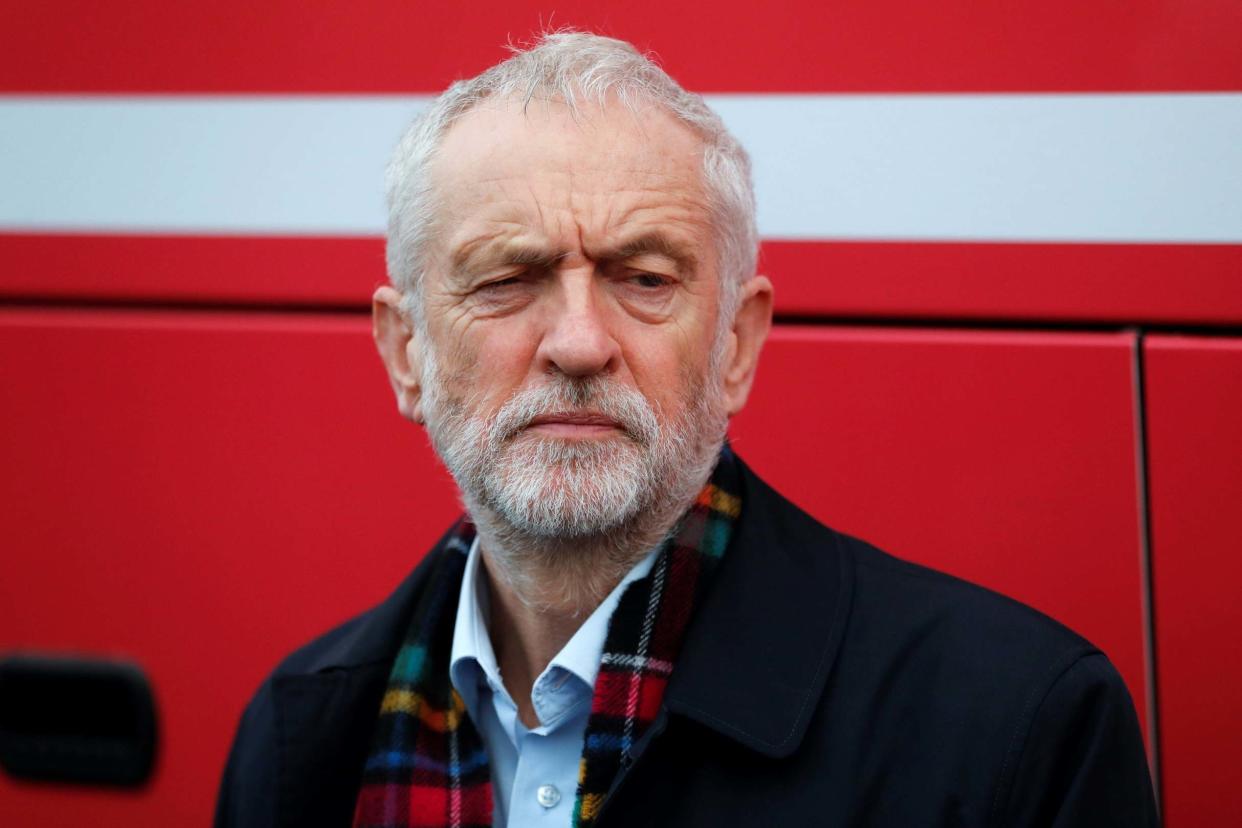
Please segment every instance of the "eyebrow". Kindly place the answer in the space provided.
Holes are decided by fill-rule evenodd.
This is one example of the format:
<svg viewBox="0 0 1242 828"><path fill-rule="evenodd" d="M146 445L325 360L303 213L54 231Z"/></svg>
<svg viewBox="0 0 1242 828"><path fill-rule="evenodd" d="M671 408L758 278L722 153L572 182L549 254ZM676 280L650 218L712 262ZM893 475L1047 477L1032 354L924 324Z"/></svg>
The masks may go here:
<svg viewBox="0 0 1242 828"><path fill-rule="evenodd" d="M496 266L531 265L550 268L567 255L564 251L554 251L536 245L505 243L491 245L483 240L466 244L453 255L452 264L455 273L466 275L474 268L484 268Z"/></svg>
<svg viewBox="0 0 1242 828"><path fill-rule="evenodd" d="M633 238L614 247L596 251L591 257L597 261L623 261L645 255L657 255L671 260L683 271L693 271L699 262L692 248L673 239L661 232L656 231Z"/></svg>

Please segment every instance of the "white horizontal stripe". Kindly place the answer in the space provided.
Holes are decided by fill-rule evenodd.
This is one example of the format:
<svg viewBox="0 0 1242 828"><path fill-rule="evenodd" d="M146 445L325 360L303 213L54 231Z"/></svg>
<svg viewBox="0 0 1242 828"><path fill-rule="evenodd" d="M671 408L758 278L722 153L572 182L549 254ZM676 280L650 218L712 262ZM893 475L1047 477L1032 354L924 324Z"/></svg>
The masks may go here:
<svg viewBox="0 0 1242 828"><path fill-rule="evenodd" d="M266 98L155 98L11 99L0 101L0 180L7 182L0 194L0 224L37 228L211 232L365 234L384 232L382 170L398 134L423 100L390 98Z"/></svg>
<svg viewBox="0 0 1242 828"><path fill-rule="evenodd" d="M1149 95L717 95L708 98L754 155L761 232L767 238L942 239L1153 242L1242 242L1242 93ZM219 233L380 234L385 224L381 181L384 162L402 127L427 98L377 96L64 98L0 97L0 225L10 229Z"/></svg>

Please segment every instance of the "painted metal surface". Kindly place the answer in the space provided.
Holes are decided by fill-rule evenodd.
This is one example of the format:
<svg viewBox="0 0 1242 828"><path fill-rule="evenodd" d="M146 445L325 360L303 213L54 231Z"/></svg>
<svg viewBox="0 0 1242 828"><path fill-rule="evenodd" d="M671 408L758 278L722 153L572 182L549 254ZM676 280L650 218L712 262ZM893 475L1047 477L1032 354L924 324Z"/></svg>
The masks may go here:
<svg viewBox="0 0 1242 828"><path fill-rule="evenodd" d="M986 4L957 0L928 5L907 0L795 2L763 6L730 0L675 5L649 0L618 5L604 0L582 0L565 9L534 0L474 4L373 2L363 8L343 3L308 4L285 0L255 5L233 0L207 6L139 0L118 6L72 0L5 6L0 21L5 56L0 90L61 92L403 92L435 90L504 58L506 42L520 42L544 27L580 26L629 40L660 55L670 71L690 88L713 92L802 91L1167 91L1236 89L1242 70L1242 17L1234 0L1157 0L1140 4L1087 4L1066 0L1029 4Z"/></svg>
<svg viewBox="0 0 1242 828"><path fill-rule="evenodd" d="M1242 668L1236 655L1242 651L1242 604L1237 593L1242 574L1242 440L1242 339L1169 336L1151 336L1144 341L1151 507L1153 586L1165 816L1169 827L1242 824L1242 764L1237 749L1242 740Z"/></svg>
<svg viewBox="0 0 1242 828"><path fill-rule="evenodd" d="M1104 95L714 95L706 99L752 157L759 233L771 240L910 240L1109 243L1242 243L1242 93ZM70 98L27 95L0 100L0 227L51 233L93 228L101 233L380 235L386 226L383 186L385 162L408 123L427 103L426 97L306 96L181 96Z"/></svg>
<svg viewBox="0 0 1242 828"><path fill-rule="evenodd" d="M7 826L207 825L223 763L242 706L278 658L309 638L380 600L399 582L457 513L454 492L419 430L400 418L369 338L369 321L360 315L308 315L0 310L0 383L5 401L0 408L0 536L0 650L126 657L144 666L154 686L162 736L152 785L133 794L16 784L0 775L0 824Z"/></svg>

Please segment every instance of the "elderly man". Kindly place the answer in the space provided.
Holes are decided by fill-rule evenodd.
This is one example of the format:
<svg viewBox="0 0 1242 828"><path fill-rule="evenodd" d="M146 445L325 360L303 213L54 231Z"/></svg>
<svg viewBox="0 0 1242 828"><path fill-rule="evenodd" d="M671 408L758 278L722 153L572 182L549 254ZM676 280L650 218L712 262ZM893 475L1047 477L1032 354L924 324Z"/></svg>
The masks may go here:
<svg viewBox="0 0 1242 828"><path fill-rule="evenodd" d="M261 688L242 721L220 794L218 826L577 825L1135 826L1156 822L1142 741L1126 689L1104 656L1076 635L1014 602L893 558L814 522L757 479L725 445L727 419L745 405L771 319L772 285L755 271L757 241L748 157L706 106L624 42L568 32L552 37L440 95L409 129L389 165L389 269L392 282L374 295L374 336L403 416L425 426L468 511L389 600L290 656Z"/></svg>

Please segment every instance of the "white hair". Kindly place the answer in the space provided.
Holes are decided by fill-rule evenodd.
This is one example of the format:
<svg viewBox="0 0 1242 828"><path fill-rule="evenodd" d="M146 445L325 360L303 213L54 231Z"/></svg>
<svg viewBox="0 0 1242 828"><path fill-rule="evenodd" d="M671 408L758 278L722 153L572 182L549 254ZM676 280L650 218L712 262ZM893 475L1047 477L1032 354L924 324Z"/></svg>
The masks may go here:
<svg viewBox="0 0 1242 828"><path fill-rule="evenodd" d="M749 156L700 96L686 91L647 56L641 54L629 43L588 33L563 31L544 35L531 49L520 51L474 78L455 82L415 118L399 142L386 169L386 190L389 215L386 258L390 280L403 295L403 309L422 326L420 285L437 206L430 182L430 169L445 133L456 120L487 99L515 98L526 104L537 97L561 101L578 115L580 101L593 101L602 106L611 99L634 111L644 104L658 106L695 131L703 142L702 178L714 229L721 288L721 327L731 322L741 284L755 273L758 239Z"/></svg>

